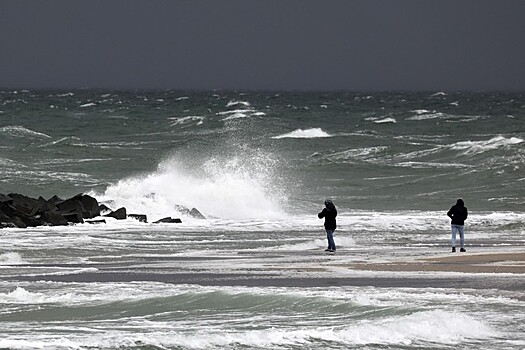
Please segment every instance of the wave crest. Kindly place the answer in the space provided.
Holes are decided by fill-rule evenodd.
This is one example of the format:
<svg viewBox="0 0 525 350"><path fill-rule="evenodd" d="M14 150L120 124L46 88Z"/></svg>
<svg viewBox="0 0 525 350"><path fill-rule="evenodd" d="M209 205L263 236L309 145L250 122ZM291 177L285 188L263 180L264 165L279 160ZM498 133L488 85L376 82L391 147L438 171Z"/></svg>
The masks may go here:
<svg viewBox="0 0 525 350"><path fill-rule="evenodd" d="M325 132L320 128L311 128L309 129L298 129L289 133L282 134L282 135L275 136L271 137L274 139L293 138L320 138L329 137L333 136Z"/></svg>

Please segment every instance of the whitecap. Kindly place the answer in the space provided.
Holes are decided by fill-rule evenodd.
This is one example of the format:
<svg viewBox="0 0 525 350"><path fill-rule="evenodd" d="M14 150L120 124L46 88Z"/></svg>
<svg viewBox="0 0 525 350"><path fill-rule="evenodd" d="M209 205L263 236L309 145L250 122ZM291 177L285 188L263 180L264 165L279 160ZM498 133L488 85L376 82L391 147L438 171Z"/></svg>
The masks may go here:
<svg viewBox="0 0 525 350"><path fill-rule="evenodd" d="M167 119L174 121L169 125L173 126L181 124L183 124L196 121L198 123L195 125L202 125L204 120L204 116L188 116L184 117L171 117Z"/></svg>
<svg viewBox="0 0 525 350"><path fill-rule="evenodd" d="M88 145L81 140L81 139L77 137L72 136L70 137L64 137L57 140L40 145L39 147L47 147L56 145L61 144L65 144L75 146L87 147Z"/></svg>
<svg viewBox="0 0 525 350"><path fill-rule="evenodd" d="M80 105L81 108L83 108L95 106L97 105L94 103L88 103Z"/></svg>
<svg viewBox="0 0 525 350"><path fill-rule="evenodd" d="M226 107L228 107L240 105L247 107L249 107L251 106L249 102L234 100L232 100L227 103Z"/></svg>
<svg viewBox="0 0 525 350"><path fill-rule="evenodd" d="M444 96L448 95L444 92L437 92L433 94L432 93L431 97Z"/></svg>
<svg viewBox="0 0 525 350"><path fill-rule="evenodd" d="M284 134L272 137L273 139L294 138L320 138L329 137L333 136L325 132L320 128L311 128L309 129L298 129L294 131Z"/></svg>
<svg viewBox="0 0 525 350"><path fill-rule="evenodd" d="M419 121L424 120L428 120L433 119L442 118L446 117L446 114L439 112L435 112L435 111L431 113L417 113L417 115L407 118L405 119L408 120Z"/></svg>
<svg viewBox="0 0 525 350"><path fill-rule="evenodd" d="M174 100L176 101L181 101L189 99L189 97L185 96L181 96L183 97L179 97Z"/></svg>
<svg viewBox="0 0 525 350"><path fill-rule="evenodd" d="M249 113L254 111L251 109L237 109L235 110L234 110L218 112L217 115L226 115L240 113Z"/></svg>
<svg viewBox="0 0 525 350"><path fill-rule="evenodd" d="M377 124L392 123L396 123L396 119L391 117L386 118L377 120L376 120L373 122Z"/></svg>
<svg viewBox="0 0 525 350"><path fill-rule="evenodd" d="M428 110L424 109L415 109L417 110L412 110L410 111L419 115L421 114L425 114L432 113Z"/></svg>
<svg viewBox="0 0 525 350"><path fill-rule="evenodd" d="M222 119L222 121L226 121L236 119L244 118L248 117L248 115L243 113L235 113L231 115Z"/></svg>
<svg viewBox="0 0 525 350"><path fill-rule="evenodd" d="M449 146L451 149L465 151L462 153L466 155L471 154L478 154L487 151L511 146L522 143L524 140L517 137L506 138L502 136L497 136L489 140L475 141L463 141L455 143Z"/></svg>
<svg viewBox="0 0 525 350"><path fill-rule="evenodd" d="M9 136L16 137L27 137L48 138L52 138L49 135L42 133L26 128L22 126L6 126L1 128L0 129L0 133L3 133Z"/></svg>

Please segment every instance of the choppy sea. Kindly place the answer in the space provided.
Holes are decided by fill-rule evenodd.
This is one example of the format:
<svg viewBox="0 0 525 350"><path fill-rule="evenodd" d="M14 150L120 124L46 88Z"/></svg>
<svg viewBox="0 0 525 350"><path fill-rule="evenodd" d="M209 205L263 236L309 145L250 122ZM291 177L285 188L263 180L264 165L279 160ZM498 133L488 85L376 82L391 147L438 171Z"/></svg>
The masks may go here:
<svg viewBox="0 0 525 350"><path fill-rule="evenodd" d="M449 220L445 212L461 197L471 213L465 227L468 254L523 251L525 242L525 95L518 93L460 93L434 92L364 93L342 92L312 93L277 92L107 91L102 90L42 91L4 89L0 94L0 193L67 197L86 192L111 208L127 207L128 213L147 214L149 223L106 218L106 224L0 230L0 349L330 349L525 349L525 291L495 287L493 274L486 274L487 288L424 287L414 282L388 287L365 282L383 273L349 269L352 263L404 260L412 256L449 255ZM326 241L321 221L316 216L327 197L338 207L337 254L324 253ZM469 280L470 273L445 272L389 272L386 277ZM180 208L197 208L207 219L200 220L187 215ZM166 216L182 218L182 224L151 224ZM338 283L356 278L360 283Z"/></svg>

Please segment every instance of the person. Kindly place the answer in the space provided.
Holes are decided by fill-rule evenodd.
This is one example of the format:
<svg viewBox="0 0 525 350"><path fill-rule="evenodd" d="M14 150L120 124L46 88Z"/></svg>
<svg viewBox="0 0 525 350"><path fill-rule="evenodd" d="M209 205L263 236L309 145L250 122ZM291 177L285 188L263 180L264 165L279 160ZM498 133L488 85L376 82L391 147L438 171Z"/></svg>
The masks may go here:
<svg viewBox="0 0 525 350"><path fill-rule="evenodd" d="M451 219L451 234L452 232L451 240L452 252L456 252L456 233L459 232L460 238L460 252L466 252L464 241L464 222L467 218L468 214L468 211L464 204L464 202L462 199L458 199L456 204L450 208L447 214Z"/></svg>
<svg viewBox="0 0 525 350"><path fill-rule="evenodd" d="M330 199L326 199L324 203L325 207L318 215L319 219L325 218L324 226L327 234L328 248L324 251L334 252L336 251L336 247L333 236L334 232L336 228L336 221L337 211L335 206Z"/></svg>

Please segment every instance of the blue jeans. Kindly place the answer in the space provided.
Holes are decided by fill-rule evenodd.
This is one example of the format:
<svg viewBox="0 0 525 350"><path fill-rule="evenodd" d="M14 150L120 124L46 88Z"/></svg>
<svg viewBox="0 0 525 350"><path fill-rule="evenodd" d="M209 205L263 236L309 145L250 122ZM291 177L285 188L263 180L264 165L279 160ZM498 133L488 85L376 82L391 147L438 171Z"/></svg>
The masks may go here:
<svg viewBox="0 0 525 350"><path fill-rule="evenodd" d="M336 250L336 247L333 236L334 230L326 229L327 235L328 245L328 249L331 250Z"/></svg>
<svg viewBox="0 0 525 350"><path fill-rule="evenodd" d="M460 238L460 247L463 248L464 248L464 230L463 225L458 225L452 224L451 227L451 234L452 232L451 239L451 246L454 247L455 247L456 241L456 232L459 232Z"/></svg>

